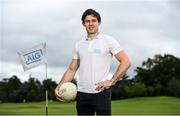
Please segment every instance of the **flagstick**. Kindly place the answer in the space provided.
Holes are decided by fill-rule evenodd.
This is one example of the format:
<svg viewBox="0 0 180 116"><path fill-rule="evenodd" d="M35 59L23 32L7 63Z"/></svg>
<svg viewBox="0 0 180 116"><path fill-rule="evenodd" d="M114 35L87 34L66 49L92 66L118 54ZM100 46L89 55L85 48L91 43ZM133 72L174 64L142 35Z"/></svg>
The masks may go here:
<svg viewBox="0 0 180 116"><path fill-rule="evenodd" d="M47 78L48 80L47 75L47 63L45 63L45 67L46 77L46 116L48 116L48 96L47 83Z"/></svg>

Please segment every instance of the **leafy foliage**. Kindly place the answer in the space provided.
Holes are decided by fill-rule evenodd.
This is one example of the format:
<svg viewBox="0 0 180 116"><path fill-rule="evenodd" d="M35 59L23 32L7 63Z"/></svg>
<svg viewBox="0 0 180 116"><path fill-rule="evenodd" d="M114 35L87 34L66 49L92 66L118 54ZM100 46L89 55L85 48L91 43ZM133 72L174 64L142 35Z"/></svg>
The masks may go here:
<svg viewBox="0 0 180 116"><path fill-rule="evenodd" d="M146 88L152 92L150 93L147 94L149 95L155 95L153 96L160 95L172 95L172 92L169 91L173 89L168 88L173 86L172 85L177 85L174 80L173 82L172 80L173 78L177 80L176 81L177 82L180 81L180 59L172 55L168 55L166 54L163 56L159 55L155 55L155 56L153 59L149 58L147 60L142 63L142 67L137 67L136 71L137 73L136 77L135 75L135 80L136 82L140 82L145 84ZM179 92L174 90L173 90L174 92ZM180 94L179 94L175 96L180 96ZM171 80L171 84L170 83Z"/></svg>
<svg viewBox="0 0 180 116"><path fill-rule="evenodd" d="M44 101L45 99L45 92L47 88L48 92L48 97L51 101L51 99L56 100L55 96L54 95L54 90L57 85L56 82L55 82L50 79L45 80L41 83L36 79L31 77L29 80L23 83L19 80L17 76L14 75L8 79L2 79L4 80L0 82L0 101L3 102L21 102L40 101Z"/></svg>

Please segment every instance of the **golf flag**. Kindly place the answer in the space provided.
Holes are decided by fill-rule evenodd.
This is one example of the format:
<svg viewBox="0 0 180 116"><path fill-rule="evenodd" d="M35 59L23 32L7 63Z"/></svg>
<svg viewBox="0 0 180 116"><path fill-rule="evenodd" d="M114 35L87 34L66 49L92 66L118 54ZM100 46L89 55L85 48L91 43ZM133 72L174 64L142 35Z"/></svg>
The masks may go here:
<svg viewBox="0 0 180 116"><path fill-rule="evenodd" d="M24 71L26 71L33 68L38 66L43 63L47 63L46 52L46 43L43 43L36 45L31 48L26 49L20 52L18 52L18 55L22 64Z"/></svg>

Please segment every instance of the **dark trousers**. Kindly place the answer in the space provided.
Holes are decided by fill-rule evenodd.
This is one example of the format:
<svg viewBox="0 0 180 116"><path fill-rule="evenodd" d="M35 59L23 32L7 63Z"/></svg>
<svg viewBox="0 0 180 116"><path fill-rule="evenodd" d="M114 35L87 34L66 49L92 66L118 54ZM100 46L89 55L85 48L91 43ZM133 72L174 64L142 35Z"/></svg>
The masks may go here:
<svg viewBox="0 0 180 116"><path fill-rule="evenodd" d="M99 93L90 94L92 93L86 93L78 92L77 95L77 99L76 108L78 116L83 115L95 115L96 112L96 115L106 115L110 116L111 114L111 93L110 89L107 89Z"/></svg>

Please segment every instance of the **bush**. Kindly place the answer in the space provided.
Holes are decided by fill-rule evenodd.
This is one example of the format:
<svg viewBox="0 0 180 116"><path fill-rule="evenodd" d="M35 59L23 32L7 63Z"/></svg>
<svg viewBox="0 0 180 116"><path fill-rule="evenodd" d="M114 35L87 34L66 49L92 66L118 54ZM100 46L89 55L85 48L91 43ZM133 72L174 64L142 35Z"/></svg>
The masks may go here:
<svg viewBox="0 0 180 116"><path fill-rule="evenodd" d="M167 88L170 94L171 94L176 97L180 97L180 81L175 78L172 78L168 83L168 88Z"/></svg>
<svg viewBox="0 0 180 116"><path fill-rule="evenodd" d="M137 82L135 83L133 83L135 84L130 87L129 96L132 97L138 97L147 96L147 87L146 89L145 84Z"/></svg>

